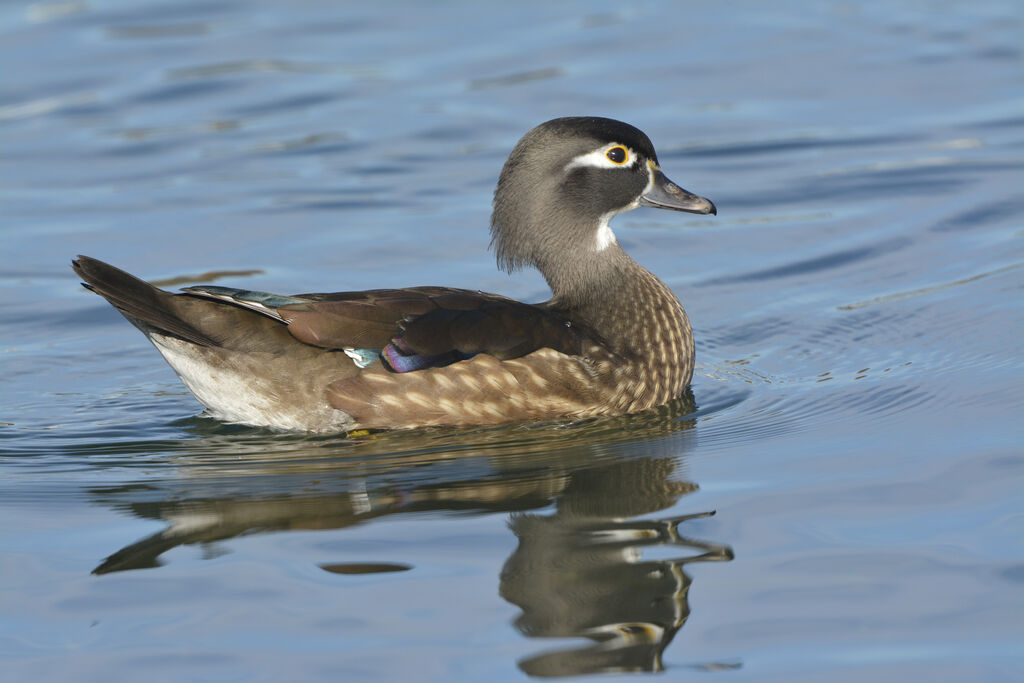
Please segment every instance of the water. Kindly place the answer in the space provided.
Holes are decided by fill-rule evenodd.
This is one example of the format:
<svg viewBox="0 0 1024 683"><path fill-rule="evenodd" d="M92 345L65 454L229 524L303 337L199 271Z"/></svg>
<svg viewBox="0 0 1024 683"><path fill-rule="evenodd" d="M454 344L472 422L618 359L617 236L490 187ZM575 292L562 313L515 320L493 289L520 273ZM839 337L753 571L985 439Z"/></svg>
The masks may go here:
<svg viewBox="0 0 1024 683"><path fill-rule="evenodd" d="M5 680L483 680L665 669L673 681L717 674L736 680L1009 680L1020 676L1024 569L1021 328L1024 124L1024 13L1017 2L712 3L428 4L133 3L71 1L0 7L3 349L0 646ZM77 252L99 257L153 280L210 280L282 293L443 283L540 301L547 293L536 273L506 277L486 250L490 194L502 161L520 135L540 121L572 113L607 115L635 123L653 138L668 176L719 205L717 219L643 210L618 217L613 226L628 252L674 287L694 321L699 353L692 395L652 413L587 424L385 434L359 439L273 434L198 418L199 407L142 337L102 300L80 289L67 263Z"/></svg>

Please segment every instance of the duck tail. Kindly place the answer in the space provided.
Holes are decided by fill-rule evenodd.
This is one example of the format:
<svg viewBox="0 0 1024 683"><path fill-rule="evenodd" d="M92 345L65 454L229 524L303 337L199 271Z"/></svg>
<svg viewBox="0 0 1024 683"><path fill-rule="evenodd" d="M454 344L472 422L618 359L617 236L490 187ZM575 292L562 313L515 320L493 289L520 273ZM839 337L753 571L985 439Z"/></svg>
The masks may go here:
<svg viewBox="0 0 1024 683"><path fill-rule="evenodd" d="M217 342L183 319L179 314L175 305L176 295L158 288L115 267L96 259L80 255L72 263L72 268L83 281L83 286L103 297L134 324L144 331L153 330L166 335L171 335L201 346L219 346Z"/></svg>

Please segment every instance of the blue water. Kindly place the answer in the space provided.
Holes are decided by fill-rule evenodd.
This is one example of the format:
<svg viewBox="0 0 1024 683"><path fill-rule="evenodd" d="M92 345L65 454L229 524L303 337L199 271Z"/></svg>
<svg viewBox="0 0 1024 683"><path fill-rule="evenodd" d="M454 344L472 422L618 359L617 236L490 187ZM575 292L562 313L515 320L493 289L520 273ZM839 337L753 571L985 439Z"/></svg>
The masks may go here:
<svg viewBox="0 0 1024 683"><path fill-rule="evenodd" d="M621 3L180 3L71 1L0 5L0 373L0 655L3 680L493 680L665 670L672 680L716 676L755 681L1014 680L1024 671L1023 347L1024 206L1024 11L1019 2ZM487 250L490 194L504 158L524 131L549 118L579 113L621 118L647 131L670 178L717 203L717 218L638 210L613 222L620 244L675 289L694 322L699 358L691 396L647 414L586 424L391 433L356 439L280 434L214 422L199 407L143 337L102 300L82 289L67 264L78 252L101 258L154 281L210 281L283 293L431 284L481 289L535 301L548 295L538 274L504 275Z"/></svg>

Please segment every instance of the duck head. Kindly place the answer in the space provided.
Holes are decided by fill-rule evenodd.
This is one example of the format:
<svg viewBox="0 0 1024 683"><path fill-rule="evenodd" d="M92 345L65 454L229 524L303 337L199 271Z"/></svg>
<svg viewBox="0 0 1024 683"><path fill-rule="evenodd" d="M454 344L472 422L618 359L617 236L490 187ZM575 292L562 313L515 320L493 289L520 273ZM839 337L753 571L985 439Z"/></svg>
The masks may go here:
<svg viewBox="0 0 1024 683"><path fill-rule="evenodd" d="M544 275L557 298L575 298L609 274L609 270L624 258L632 263L618 245L608 222L616 215L643 206L702 214L716 214L713 202L691 193L669 180L661 170L652 141L639 129L617 120L595 117L568 117L551 120L532 129L517 144L503 167L495 192L491 227L492 243L500 267L510 272L524 266L535 266Z"/></svg>

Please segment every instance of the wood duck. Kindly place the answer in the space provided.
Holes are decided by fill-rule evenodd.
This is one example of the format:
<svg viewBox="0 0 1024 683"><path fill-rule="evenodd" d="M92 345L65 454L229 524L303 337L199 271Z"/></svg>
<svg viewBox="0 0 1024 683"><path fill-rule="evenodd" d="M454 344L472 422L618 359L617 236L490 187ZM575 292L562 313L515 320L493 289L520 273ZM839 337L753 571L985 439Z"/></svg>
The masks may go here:
<svg viewBox="0 0 1024 683"><path fill-rule="evenodd" d="M678 299L664 283L629 257L617 242L608 222L617 214L642 206L715 215L713 202L682 189L663 174L650 138L633 126L603 117L570 117L551 120L529 131L515 146L500 175L494 196L491 235L499 266L510 272L529 265L542 272L554 296L546 302L531 305L493 294L440 286L287 296L220 286L195 286L170 294L96 259L80 256L72 266L87 288L104 297L147 336L211 416L226 421L276 429L322 432L486 424L533 420L575 420L637 412L665 403L684 392L693 374L694 344L690 323Z"/></svg>

